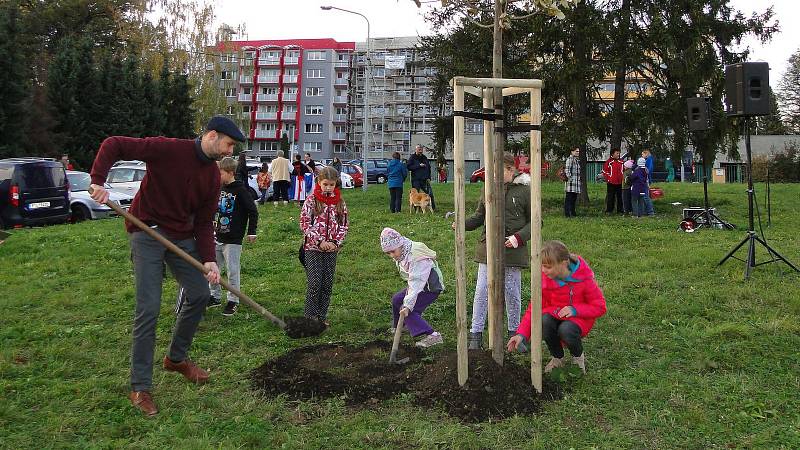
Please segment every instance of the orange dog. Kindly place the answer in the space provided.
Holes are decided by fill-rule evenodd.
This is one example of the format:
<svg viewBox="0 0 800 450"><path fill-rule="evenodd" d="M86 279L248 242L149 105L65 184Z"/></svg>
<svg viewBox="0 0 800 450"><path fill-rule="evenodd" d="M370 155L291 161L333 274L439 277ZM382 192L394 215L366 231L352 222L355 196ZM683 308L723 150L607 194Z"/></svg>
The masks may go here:
<svg viewBox="0 0 800 450"><path fill-rule="evenodd" d="M430 196L426 192L421 192L414 188L411 188L409 195L409 203L410 211L408 212L421 210L424 215L426 209L430 210L431 213L433 213Z"/></svg>

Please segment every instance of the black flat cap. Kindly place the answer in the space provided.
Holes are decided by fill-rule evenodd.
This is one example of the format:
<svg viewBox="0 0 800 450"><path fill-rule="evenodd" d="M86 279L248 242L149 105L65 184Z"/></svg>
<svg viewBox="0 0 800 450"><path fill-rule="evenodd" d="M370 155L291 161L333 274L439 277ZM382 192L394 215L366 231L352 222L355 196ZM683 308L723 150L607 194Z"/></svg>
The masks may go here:
<svg viewBox="0 0 800 450"><path fill-rule="evenodd" d="M233 121L223 116L216 116L211 118L205 127L207 131L215 131L226 135L237 141L241 142L245 142L245 137Z"/></svg>

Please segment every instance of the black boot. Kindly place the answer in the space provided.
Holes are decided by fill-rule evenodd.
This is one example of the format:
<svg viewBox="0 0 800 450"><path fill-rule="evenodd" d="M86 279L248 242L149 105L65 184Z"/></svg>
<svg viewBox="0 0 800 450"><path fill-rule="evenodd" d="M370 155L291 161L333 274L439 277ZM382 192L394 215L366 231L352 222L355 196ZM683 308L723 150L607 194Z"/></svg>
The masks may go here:
<svg viewBox="0 0 800 450"><path fill-rule="evenodd" d="M470 332L468 336L468 350L480 350L482 345L482 333L474 333Z"/></svg>

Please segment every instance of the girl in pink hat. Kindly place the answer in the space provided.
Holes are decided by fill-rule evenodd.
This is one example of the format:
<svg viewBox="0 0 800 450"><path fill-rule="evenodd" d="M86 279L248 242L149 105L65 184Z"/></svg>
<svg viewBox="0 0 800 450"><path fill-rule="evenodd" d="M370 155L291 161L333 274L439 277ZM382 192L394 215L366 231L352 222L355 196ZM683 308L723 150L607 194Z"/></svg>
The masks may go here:
<svg viewBox="0 0 800 450"><path fill-rule="evenodd" d="M395 262L402 278L407 282L407 287L392 296L393 322L395 328L399 317L403 315L405 326L412 336L420 338L415 345L424 349L443 342L442 335L434 330L427 321L422 318L422 314L427 307L435 301L444 289L442 274L436 259L436 252L428 248L424 243L411 241L392 228L384 228L381 233L380 238L381 247L384 253L391 257Z"/></svg>

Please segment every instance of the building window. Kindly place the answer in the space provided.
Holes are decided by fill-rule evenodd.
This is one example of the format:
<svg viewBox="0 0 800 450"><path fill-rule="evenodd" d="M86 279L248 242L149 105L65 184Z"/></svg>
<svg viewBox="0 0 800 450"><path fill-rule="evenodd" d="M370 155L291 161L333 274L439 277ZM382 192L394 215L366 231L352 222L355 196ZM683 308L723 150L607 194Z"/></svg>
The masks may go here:
<svg viewBox="0 0 800 450"><path fill-rule="evenodd" d="M259 142L259 147L260 151L275 151L279 149L279 142L269 141L263 141Z"/></svg>
<svg viewBox="0 0 800 450"><path fill-rule="evenodd" d="M251 106L249 105L243 105L242 108L242 112L245 113L250 113L251 111Z"/></svg>
<svg viewBox="0 0 800 450"><path fill-rule="evenodd" d="M224 91L224 95L227 97L236 97L236 89L234 88L226 88Z"/></svg>
<svg viewBox="0 0 800 450"><path fill-rule="evenodd" d="M324 94L324 88L318 87L307 87L305 91L305 96L309 97L314 96L323 96Z"/></svg>
<svg viewBox="0 0 800 450"><path fill-rule="evenodd" d="M228 105L230 106L227 106L227 115L234 115L235 113L234 108L236 108L232 105Z"/></svg>
<svg viewBox="0 0 800 450"><path fill-rule="evenodd" d="M323 78L322 71L321 69L307 69L306 73L306 77L309 78Z"/></svg>
<svg viewBox="0 0 800 450"><path fill-rule="evenodd" d="M284 89L283 93L286 94L297 94L298 90L298 88L296 87L284 87Z"/></svg>
<svg viewBox="0 0 800 450"><path fill-rule="evenodd" d="M259 123L258 126L258 130L271 132L274 133L277 129L276 124L274 123Z"/></svg>
<svg viewBox="0 0 800 450"><path fill-rule="evenodd" d="M297 112L297 105L293 104L285 104L284 103L282 112L285 116L285 114L293 114Z"/></svg>
<svg viewBox="0 0 800 450"><path fill-rule="evenodd" d="M279 59L280 57L280 51L266 51L261 53L261 58L266 59Z"/></svg>
<svg viewBox="0 0 800 450"><path fill-rule="evenodd" d="M284 69L284 75L293 76L297 76L299 73L298 69Z"/></svg>
<svg viewBox="0 0 800 450"><path fill-rule="evenodd" d="M320 142L305 142L303 146L303 151L308 152L321 152L322 150L322 143Z"/></svg>
<svg viewBox="0 0 800 450"><path fill-rule="evenodd" d="M308 133L322 133L323 131L323 125L318 123L309 123L305 124L305 132Z"/></svg>
<svg viewBox="0 0 800 450"><path fill-rule="evenodd" d="M323 51L308 51L307 54L307 59L310 60L315 60L324 61L325 59L325 52Z"/></svg>
<svg viewBox="0 0 800 450"><path fill-rule="evenodd" d="M243 87L242 90L242 94L248 95L252 94L252 88L250 87Z"/></svg>
<svg viewBox="0 0 800 450"><path fill-rule="evenodd" d="M336 107L335 114L338 115L346 115L347 113L347 108L345 107Z"/></svg>
<svg viewBox="0 0 800 450"><path fill-rule="evenodd" d="M286 57L293 58L299 58L300 54L300 52L296 50L291 50L286 52Z"/></svg>
<svg viewBox="0 0 800 450"><path fill-rule="evenodd" d="M322 115L323 113L323 106L321 105L307 105L305 108L305 114L308 115Z"/></svg>
<svg viewBox="0 0 800 450"><path fill-rule="evenodd" d="M222 71L221 74L221 80L234 80L236 77L236 71Z"/></svg>
<svg viewBox="0 0 800 450"><path fill-rule="evenodd" d="M262 94L275 95L279 94L278 93L278 88L274 87L263 87L262 90Z"/></svg>
<svg viewBox="0 0 800 450"><path fill-rule="evenodd" d="M334 144L333 151L335 153L346 153L346 148L345 144Z"/></svg>

